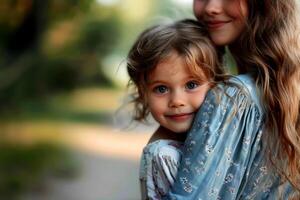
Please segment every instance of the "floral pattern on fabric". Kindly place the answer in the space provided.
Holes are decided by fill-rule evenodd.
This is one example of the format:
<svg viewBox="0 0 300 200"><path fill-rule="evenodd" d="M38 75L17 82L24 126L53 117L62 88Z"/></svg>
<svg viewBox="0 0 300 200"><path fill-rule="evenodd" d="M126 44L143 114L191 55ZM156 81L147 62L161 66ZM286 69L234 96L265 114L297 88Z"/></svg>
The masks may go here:
<svg viewBox="0 0 300 200"><path fill-rule="evenodd" d="M166 195L171 185L173 185L176 177L182 153L181 150L183 143L171 140L158 140L154 142L147 145L143 150L140 167L140 180L142 196L142 200L157 200L162 199L162 195Z"/></svg>

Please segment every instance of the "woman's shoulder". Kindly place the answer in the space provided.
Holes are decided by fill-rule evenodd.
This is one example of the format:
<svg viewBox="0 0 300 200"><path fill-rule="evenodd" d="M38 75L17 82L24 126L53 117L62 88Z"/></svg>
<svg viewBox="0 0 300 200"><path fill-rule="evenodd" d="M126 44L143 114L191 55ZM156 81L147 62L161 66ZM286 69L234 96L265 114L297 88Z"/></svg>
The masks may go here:
<svg viewBox="0 0 300 200"><path fill-rule="evenodd" d="M259 110L263 113L263 105L261 99L261 92L254 79L251 75L247 74L244 74L240 75L232 76L230 79L223 83L219 85L219 88L221 88L226 92L227 96L237 98L237 96L242 96L242 99L245 100L250 101L250 102L255 104Z"/></svg>
<svg viewBox="0 0 300 200"><path fill-rule="evenodd" d="M258 95L258 89L256 83L254 79L251 75L247 74L242 74L240 75L233 76L228 80L231 82L243 87L244 88L253 96Z"/></svg>

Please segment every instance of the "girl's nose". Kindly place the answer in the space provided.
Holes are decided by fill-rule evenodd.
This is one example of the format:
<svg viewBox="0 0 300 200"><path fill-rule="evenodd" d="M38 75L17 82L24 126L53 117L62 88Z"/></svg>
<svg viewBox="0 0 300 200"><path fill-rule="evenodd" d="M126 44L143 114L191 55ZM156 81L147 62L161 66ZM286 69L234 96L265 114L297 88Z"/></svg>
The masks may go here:
<svg viewBox="0 0 300 200"><path fill-rule="evenodd" d="M222 7L222 1L224 0L207 0L205 7L205 11L207 15L211 16L216 15L221 13L223 8Z"/></svg>
<svg viewBox="0 0 300 200"><path fill-rule="evenodd" d="M169 107L173 108L177 108L180 107L185 106L184 94L183 94L179 92L174 92L171 96L170 100L169 101Z"/></svg>

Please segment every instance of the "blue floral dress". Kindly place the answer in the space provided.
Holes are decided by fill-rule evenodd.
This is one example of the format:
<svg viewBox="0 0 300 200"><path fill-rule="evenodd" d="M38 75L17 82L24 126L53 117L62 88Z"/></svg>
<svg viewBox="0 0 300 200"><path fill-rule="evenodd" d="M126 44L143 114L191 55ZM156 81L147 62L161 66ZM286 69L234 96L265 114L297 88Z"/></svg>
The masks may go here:
<svg viewBox="0 0 300 200"><path fill-rule="evenodd" d="M263 124L265 116L264 110L260 101L259 92L252 78L248 75L240 75L230 79L228 83L224 84L219 84L217 88L209 91L204 102L198 112L182 149L182 156L176 177L167 194L162 197L162 199L180 200L208 200L255 199L260 200L264 199L275 200L281 198L285 200L292 191L291 185L285 182L281 182L279 176L274 169L268 160L269 155L266 150L264 143Z"/></svg>

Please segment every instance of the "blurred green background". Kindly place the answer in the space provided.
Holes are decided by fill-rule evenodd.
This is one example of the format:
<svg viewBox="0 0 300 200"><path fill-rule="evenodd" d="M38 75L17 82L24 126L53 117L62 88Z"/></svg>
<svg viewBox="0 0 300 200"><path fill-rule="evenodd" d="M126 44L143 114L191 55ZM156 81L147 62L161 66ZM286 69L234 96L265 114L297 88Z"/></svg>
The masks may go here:
<svg viewBox="0 0 300 200"><path fill-rule="evenodd" d="M192 0L1 0L0 5L0 199L44 200L107 200L114 199L131 200L140 199L139 193L138 176L139 157L143 147L155 128L155 124L145 125L137 124L129 128L130 119L126 109L116 113L126 95L127 76L125 66L126 54L137 36L144 28L162 21L192 17Z"/></svg>

